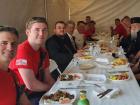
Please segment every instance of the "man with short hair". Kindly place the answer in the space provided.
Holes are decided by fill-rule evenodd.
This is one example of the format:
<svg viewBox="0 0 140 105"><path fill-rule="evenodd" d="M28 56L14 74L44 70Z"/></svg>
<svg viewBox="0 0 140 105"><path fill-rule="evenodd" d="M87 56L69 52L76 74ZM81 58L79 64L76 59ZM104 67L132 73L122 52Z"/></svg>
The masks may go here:
<svg viewBox="0 0 140 105"><path fill-rule="evenodd" d="M73 54L77 52L77 47L75 41L75 36L74 38L73 33L75 28L75 24L74 21L70 20L66 22L66 30L65 37L66 37L65 41L66 43L69 47Z"/></svg>
<svg viewBox="0 0 140 105"><path fill-rule="evenodd" d="M28 95L29 99L32 101L33 105L38 105L39 100L44 93L44 92L49 91L49 90L52 86L54 82L53 78L51 77L49 69L48 70L49 64L49 58L47 53L42 47L47 37L48 31L48 26L45 18L41 17L32 17L26 24L26 33L28 38L18 46L17 54L10 64L10 68L15 72L20 80L20 84L23 85L25 85L26 89L27 90L25 90Z"/></svg>
<svg viewBox="0 0 140 105"><path fill-rule="evenodd" d="M31 105L31 104L24 93L21 89L19 85L18 86L18 81L15 74L8 68L8 66L11 60L15 55L17 47L18 41L18 33L16 29L12 27L2 27L4 26L0 27L0 84L1 82L0 89L0 105Z"/></svg>
<svg viewBox="0 0 140 105"><path fill-rule="evenodd" d="M73 36L75 37L75 41L77 46L77 49L79 49L83 48L85 42L84 38L85 26L85 22L83 21L78 21L77 24L77 26L75 30L74 31Z"/></svg>
<svg viewBox="0 0 140 105"><path fill-rule="evenodd" d="M66 26L64 22L62 21L57 21L55 24L54 30L55 34L50 37L46 42L46 49L48 50L50 58L56 61L57 64L59 69L62 71L60 72L63 72L69 63L72 59L73 58L73 54L69 47L65 42L65 34L64 36L65 30L65 26Z"/></svg>

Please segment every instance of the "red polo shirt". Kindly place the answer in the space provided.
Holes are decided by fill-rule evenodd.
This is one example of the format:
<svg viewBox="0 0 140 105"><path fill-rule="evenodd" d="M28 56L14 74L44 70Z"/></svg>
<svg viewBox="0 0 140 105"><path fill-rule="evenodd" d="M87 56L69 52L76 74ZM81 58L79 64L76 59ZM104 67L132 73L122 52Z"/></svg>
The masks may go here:
<svg viewBox="0 0 140 105"><path fill-rule="evenodd" d="M24 84L23 80L19 73L18 68L23 68L33 70L33 71L36 76L38 72L38 68L40 60L40 51L46 51L40 48L38 51L36 51L32 48L27 40L25 41L18 46L17 53L16 57L11 61L9 66L11 70L13 70L17 75L19 79L20 84ZM47 54L45 59L43 63L43 68L49 67L49 59L48 54Z"/></svg>
<svg viewBox="0 0 140 105"><path fill-rule="evenodd" d="M16 93L17 95L16 90L15 82L12 75L10 74L11 73L3 70L0 70L0 85L1 83L0 88L0 105L16 105L16 97L17 96Z"/></svg>

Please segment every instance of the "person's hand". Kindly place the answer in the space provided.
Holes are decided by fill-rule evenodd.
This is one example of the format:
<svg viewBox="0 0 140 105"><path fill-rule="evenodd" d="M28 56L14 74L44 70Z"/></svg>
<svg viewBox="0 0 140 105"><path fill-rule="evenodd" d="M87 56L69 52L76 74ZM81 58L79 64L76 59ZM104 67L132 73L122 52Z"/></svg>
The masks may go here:
<svg viewBox="0 0 140 105"><path fill-rule="evenodd" d="M138 51L135 57L136 58L140 58L140 51Z"/></svg>
<svg viewBox="0 0 140 105"><path fill-rule="evenodd" d="M83 54L82 52L79 52L74 54L74 58L76 58L84 55Z"/></svg>

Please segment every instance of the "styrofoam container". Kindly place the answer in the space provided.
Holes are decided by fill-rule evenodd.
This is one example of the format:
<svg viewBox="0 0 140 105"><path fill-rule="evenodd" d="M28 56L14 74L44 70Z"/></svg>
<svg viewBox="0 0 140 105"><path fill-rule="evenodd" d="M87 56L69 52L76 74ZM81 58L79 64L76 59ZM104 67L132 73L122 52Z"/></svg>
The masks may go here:
<svg viewBox="0 0 140 105"><path fill-rule="evenodd" d="M71 73L69 74L74 76L75 75L79 77L74 79L75 80L70 80L66 81L65 79L65 81L61 81L60 79L59 84L59 86L60 88L65 87L75 87L79 86L80 82L84 79L83 74L79 73Z"/></svg>

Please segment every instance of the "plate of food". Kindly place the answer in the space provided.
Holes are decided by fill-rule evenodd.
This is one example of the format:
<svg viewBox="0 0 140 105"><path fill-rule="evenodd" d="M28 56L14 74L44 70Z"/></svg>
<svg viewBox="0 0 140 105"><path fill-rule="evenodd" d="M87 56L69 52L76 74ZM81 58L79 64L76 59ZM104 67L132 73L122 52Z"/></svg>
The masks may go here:
<svg viewBox="0 0 140 105"><path fill-rule="evenodd" d="M79 85L81 81L81 79L82 81L84 77L83 76L81 73L71 73L65 74L65 73L60 76L59 86L62 87L75 87Z"/></svg>
<svg viewBox="0 0 140 105"><path fill-rule="evenodd" d="M94 59L94 57L89 55L83 55L85 56L81 56L77 59L79 59L79 61L83 61L84 62L89 61Z"/></svg>
<svg viewBox="0 0 140 105"><path fill-rule="evenodd" d="M129 71L116 71L112 72L109 72L108 79L112 81L125 81L130 79L130 76Z"/></svg>
<svg viewBox="0 0 140 105"><path fill-rule="evenodd" d="M106 76L102 74L85 74L84 79L85 84L86 83L90 83L94 84L98 83L102 83L106 82Z"/></svg>
<svg viewBox="0 0 140 105"><path fill-rule="evenodd" d="M58 90L55 92L49 92L42 96L42 97L40 101L40 103L47 105L72 105L74 102L76 98L76 91L68 90Z"/></svg>
<svg viewBox="0 0 140 105"><path fill-rule="evenodd" d="M112 68L123 68L128 67L129 64L126 58L117 58L113 60L111 64L112 64Z"/></svg>
<svg viewBox="0 0 140 105"><path fill-rule="evenodd" d="M79 64L79 69L82 70L88 70L93 68L96 67L96 64L92 62L93 63L85 63Z"/></svg>

